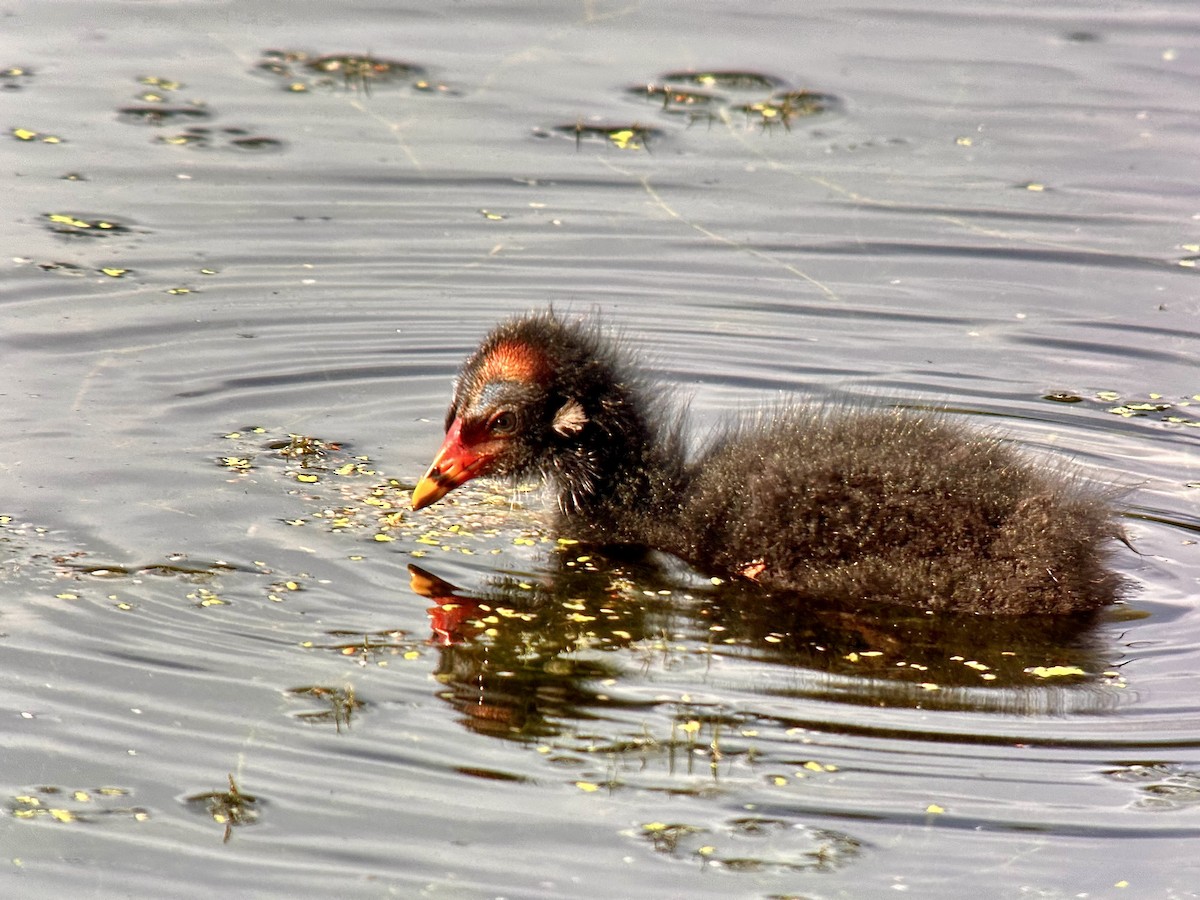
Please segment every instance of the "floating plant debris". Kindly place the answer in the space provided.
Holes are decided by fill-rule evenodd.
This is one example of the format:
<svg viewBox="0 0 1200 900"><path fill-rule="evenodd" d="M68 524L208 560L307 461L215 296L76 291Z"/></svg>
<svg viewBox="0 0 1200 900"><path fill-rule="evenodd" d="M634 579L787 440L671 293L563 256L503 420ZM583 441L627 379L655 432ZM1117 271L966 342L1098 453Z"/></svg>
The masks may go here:
<svg viewBox="0 0 1200 900"><path fill-rule="evenodd" d="M154 563L133 567L129 567L112 564L103 564L68 562L63 564L64 571L69 571L89 577L108 579L139 578L143 576L150 576L179 579L184 582L193 584L208 583L219 575L237 571L236 567L224 562L217 561L202 567L179 565L175 563Z"/></svg>
<svg viewBox="0 0 1200 900"><path fill-rule="evenodd" d="M458 96L461 92L443 83L434 83L424 79L420 79L412 84L413 89L419 91L426 93L436 93L454 96Z"/></svg>
<svg viewBox="0 0 1200 900"><path fill-rule="evenodd" d="M1084 398L1071 392L1059 391L1043 395L1042 399L1053 402L1072 404L1082 402Z"/></svg>
<svg viewBox="0 0 1200 900"><path fill-rule="evenodd" d="M283 149L283 142L273 138L253 136L232 138L229 142L229 146L233 149L246 152L270 152Z"/></svg>
<svg viewBox="0 0 1200 900"><path fill-rule="evenodd" d="M160 136L156 138L156 142L177 146L187 146L191 145L208 146L210 142L206 133L207 129L191 129L180 134L167 136Z"/></svg>
<svg viewBox="0 0 1200 900"><path fill-rule="evenodd" d="M830 95L811 92L804 90L798 90L776 94L766 100L740 105L737 110L747 115L757 124L767 127L782 125L789 130L792 120L822 113L835 106L838 100Z"/></svg>
<svg viewBox="0 0 1200 900"><path fill-rule="evenodd" d="M1025 672L1035 677L1044 679L1070 677L1086 677L1089 673L1077 666L1071 665L1056 665L1048 666L1040 665L1025 668Z"/></svg>
<svg viewBox="0 0 1200 900"><path fill-rule="evenodd" d="M91 217L80 215L61 213L47 213L43 215L48 228L55 233L72 236L103 237L115 234L123 234L131 232L130 226L110 217Z"/></svg>
<svg viewBox="0 0 1200 900"><path fill-rule="evenodd" d="M71 277L81 277L90 273L90 269L73 263L57 262L45 262L38 264L38 268L50 273Z"/></svg>
<svg viewBox="0 0 1200 900"><path fill-rule="evenodd" d="M378 87L409 85L424 92L455 93L443 85L435 85L424 79L425 71L420 65L370 55L350 54L333 54L317 55L295 50L266 50L255 67L256 71L277 77L285 82L284 89L293 93L304 93L316 87L329 89L341 86L348 90L362 90L365 94Z"/></svg>
<svg viewBox="0 0 1200 900"><path fill-rule="evenodd" d="M862 853L864 842L841 831L803 826L791 820L764 816L745 816L727 820L713 828L681 823L648 822L643 824L637 836L650 843L656 852L678 859L699 860L707 865L718 866L732 871L827 872L839 870Z"/></svg>
<svg viewBox="0 0 1200 900"><path fill-rule="evenodd" d="M571 125L560 125L551 129L552 133L573 138L578 149L584 141L601 141L623 150L649 150L650 139L661 137L662 131L637 124L606 124L586 125L582 123ZM545 131L535 131L536 136L548 136Z"/></svg>
<svg viewBox="0 0 1200 900"><path fill-rule="evenodd" d="M1172 811L1200 805L1200 771L1185 768L1172 763L1148 761L1123 763L1117 768L1104 772L1106 776L1115 782L1134 785L1140 795L1132 808L1144 811Z"/></svg>
<svg viewBox="0 0 1200 900"><path fill-rule="evenodd" d="M32 78L33 73L30 69L20 66L11 66L0 69L0 89L5 90L19 90Z"/></svg>
<svg viewBox="0 0 1200 900"><path fill-rule="evenodd" d="M287 441L273 441L267 445L268 449L276 451L283 458L300 460L302 465L306 466L313 460L319 460L325 458L329 452L341 451L343 445L338 442L329 442L312 436L296 434L289 434Z"/></svg>
<svg viewBox="0 0 1200 900"><path fill-rule="evenodd" d="M378 631L367 633L339 630L326 632L326 641L304 641L301 646L305 649L330 651L340 656L353 659L362 665L369 663L387 665L385 657L401 657L406 660L415 660L421 657L425 641L408 637L402 630Z"/></svg>
<svg viewBox="0 0 1200 900"><path fill-rule="evenodd" d="M156 127L183 120L191 120L195 121L206 120L212 117L212 112L202 105L184 106L144 105L123 107L118 110L118 119L127 124L146 125Z"/></svg>
<svg viewBox="0 0 1200 900"><path fill-rule="evenodd" d="M185 799L188 806L210 817L219 824L224 826L223 842L228 842L232 833L232 828L256 823L259 817L258 798L242 792L231 774L228 776L229 790L220 792L208 792L191 796Z"/></svg>
<svg viewBox="0 0 1200 900"><path fill-rule="evenodd" d="M347 86L356 85L367 86L368 82L385 82L405 80L422 75L424 71L418 66L402 62L369 56L343 55L328 55L307 61L304 66L315 72L341 75Z"/></svg>
<svg viewBox="0 0 1200 900"><path fill-rule="evenodd" d="M10 797L6 805L12 819L23 820L49 819L62 824L83 823L94 823L105 818L131 818L137 821L144 821L150 817L148 811L142 808L122 805L121 800L129 795L129 791L123 788L109 787L74 789L52 786L40 786L30 791Z"/></svg>
<svg viewBox="0 0 1200 900"><path fill-rule="evenodd" d="M1100 391L1091 397L1080 396L1067 392L1056 392L1044 395L1042 399L1054 402L1069 403L1085 402L1112 414L1127 418L1153 417L1171 425L1190 427L1200 427L1200 394L1174 398L1169 398L1157 392L1151 392L1136 398L1126 398L1114 391Z"/></svg>
<svg viewBox="0 0 1200 900"><path fill-rule="evenodd" d="M118 110L118 117L123 122L157 127L189 121L200 122L210 120L214 115L205 102L197 100L167 105L168 93L182 89L184 85L180 82L155 76L143 76L137 82L153 89L141 91L137 96L139 105L126 106ZM205 148L218 148L247 152L279 151L284 145L282 141L253 133L248 128L234 127L215 128L199 125L193 125L180 133L155 137L155 142L165 145Z"/></svg>
<svg viewBox="0 0 1200 900"><path fill-rule="evenodd" d="M695 85L704 88L716 88L733 91L778 90L786 85L782 80L766 74L747 71L694 71L687 70L670 72L661 76L661 80L667 83Z"/></svg>
<svg viewBox="0 0 1200 900"><path fill-rule="evenodd" d="M339 688L314 685L289 689L286 693L292 696L310 698L323 705L320 709L294 713L295 718L308 723L333 723L340 734L343 726L349 728L353 714L364 706L363 702L357 699L353 686Z"/></svg>
<svg viewBox="0 0 1200 900"><path fill-rule="evenodd" d="M48 134L39 132L29 129L19 127L11 129L11 133L15 139L25 142L37 142L51 144L58 144L64 142L62 138L56 135Z"/></svg>
<svg viewBox="0 0 1200 900"><path fill-rule="evenodd" d="M628 88L626 92L632 96L646 99L660 104L662 111L669 114L689 116L693 119L709 115L711 108L725 104L725 98L715 94L666 85L651 84Z"/></svg>
<svg viewBox="0 0 1200 900"><path fill-rule="evenodd" d="M466 555L502 552L498 544L503 538L496 522L512 515L511 496L481 489L474 501L482 510L472 517L479 529L465 525L458 514L450 524L438 516L411 517L408 513L412 482L382 477L367 456L350 454L342 443L294 433L281 439L256 426L246 426L223 435L228 443L213 460L230 479L251 479L273 468L292 493L312 507L309 512L282 520L289 527L319 527L332 533L355 533L377 545L402 541L409 554L417 559L436 551Z"/></svg>
<svg viewBox="0 0 1200 900"><path fill-rule="evenodd" d="M173 92L181 89L186 86L178 81L157 76L142 76L137 79L137 83L147 86L166 92Z"/></svg>
<svg viewBox="0 0 1200 900"><path fill-rule="evenodd" d="M278 76L290 76L293 70L293 64L299 63L309 58L307 54L301 51L268 50L263 52L256 67L258 71Z"/></svg>
<svg viewBox="0 0 1200 900"><path fill-rule="evenodd" d="M626 96L655 104L661 114L685 120L689 125L697 121L720 122L731 128L737 120L736 114L764 130L781 125L788 131L795 120L819 115L840 108L841 100L832 94L788 87L782 79L756 71L675 71L662 74L655 80L625 88ZM587 137L604 138L624 149L635 149L645 145L643 125L622 130L603 126L561 126L554 131L573 135L577 141Z"/></svg>
<svg viewBox="0 0 1200 900"><path fill-rule="evenodd" d="M284 142L278 139L254 135L244 128L214 128L195 126L175 135L163 135L156 138L157 142L175 146L193 147L200 149L229 149L245 152L272 152L284 149Z"/></svg>

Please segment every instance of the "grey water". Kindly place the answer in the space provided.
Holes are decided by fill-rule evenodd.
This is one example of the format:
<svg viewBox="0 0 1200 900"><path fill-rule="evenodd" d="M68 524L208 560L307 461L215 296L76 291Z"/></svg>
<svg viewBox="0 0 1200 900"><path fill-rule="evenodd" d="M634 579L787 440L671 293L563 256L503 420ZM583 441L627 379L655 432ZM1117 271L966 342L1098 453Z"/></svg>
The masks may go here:
<svg viewBox="0 0 1200 900"><path fill-rule="evenodd" d="M784 3L454 3L9 0L0 16L0 166L7 188L0 206L0 441L0 890L5 896L672 897L1197 897L1200 818L1200 454L1200 198L1197 147L1200 11L1192 4ZM537 494L480 483L417 515L404 500L438 443L456 365L499 318L546 307L603 317L685 399L698 440L721 416L788 396L940 406L1124 491L1126 599L1085 629L745 608L701 572L592 556L549 528Z"/></svg>

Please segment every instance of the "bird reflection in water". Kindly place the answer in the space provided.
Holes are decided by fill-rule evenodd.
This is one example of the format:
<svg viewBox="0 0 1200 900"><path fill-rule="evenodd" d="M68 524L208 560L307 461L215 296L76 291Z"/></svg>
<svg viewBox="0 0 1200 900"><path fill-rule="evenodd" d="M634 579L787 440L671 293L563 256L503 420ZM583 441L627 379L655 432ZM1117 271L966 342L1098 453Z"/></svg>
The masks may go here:
<svg viewBox="0 0 1200 900"><path fill-rule="evenodd" d="M653 555L641 561L606 561L590 571L561 567L541 578L500 576L474 596L417 566L410 566L412 590L430 601L431 643L439 648L438 680L447 688L442 697L466 715L472 729L514 737L534 738L557 732L566 721L579 722L617 706L655 705L635 690L649 681L718 688L722 684L770 697L824 699L848 704L1029 714L1111 711L1124 697L1118 646L1112 638L1118 612L1036 618L933 615L887 603L863 608L762 594L755 586L733 582L680 586L676 575L662 569ZM767 702L753 712L789 726L787 705ZM558 563L582 548L560 548Z"/></svg>

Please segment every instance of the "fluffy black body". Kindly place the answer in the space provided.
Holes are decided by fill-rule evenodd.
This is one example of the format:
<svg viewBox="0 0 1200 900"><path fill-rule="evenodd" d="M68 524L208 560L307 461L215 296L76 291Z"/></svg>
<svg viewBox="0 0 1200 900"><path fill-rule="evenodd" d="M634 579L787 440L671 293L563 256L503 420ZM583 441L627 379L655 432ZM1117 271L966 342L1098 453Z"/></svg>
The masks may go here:
<svg viewBox="0 0 1200 900"><path fill-rule="evenodd" d="M473 425L506 410L516 417L486 472L519 477L539 473L555 487L564 531L591 542L640 544L673 553L705 573L747 577L766 589L822 599L901 603L928 609L991 614L1060 614L1093 610L1116 598L1120 580L1107 568L1111 547L1124 538L1105 496L1063 467L1039 466L1007 443L934 414L899 410L792 407L729 427L689 461L683 449L683 417L667 393L646 381L620 346L589 323L566 323L550 313L514 319L497 327L463 365L447 420Z"/></svg>

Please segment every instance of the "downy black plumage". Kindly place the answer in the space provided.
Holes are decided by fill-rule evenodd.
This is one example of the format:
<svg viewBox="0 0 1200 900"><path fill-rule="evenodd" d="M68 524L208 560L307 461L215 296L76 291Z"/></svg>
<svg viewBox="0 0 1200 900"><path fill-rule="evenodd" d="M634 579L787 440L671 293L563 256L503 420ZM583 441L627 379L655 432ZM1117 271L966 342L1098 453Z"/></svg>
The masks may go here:
<svg viewBox="0 0 1200 900"><path fill-rule="evenodd" d="M551 312L511 319L495 328L465 362L456 381L443 447L413 493L414 510L429 505L463 482L482 475L546 478L557 495L561 527L569 536L596 543L632 543L673 553L706 574L750 579L769 591L837 601L901 603L932 610L990 614L1056 614L1091 611L1117 598L1121 581L1107 565L1114 542L1125 540L1104 492L1086 483L1066 465L1039 464L992 434L961 425L940 414L892 409L789 406L729 425L689 460L684 450L684 417L669 394L642 375L629 355L593 323L564 321Z"/></svg>

